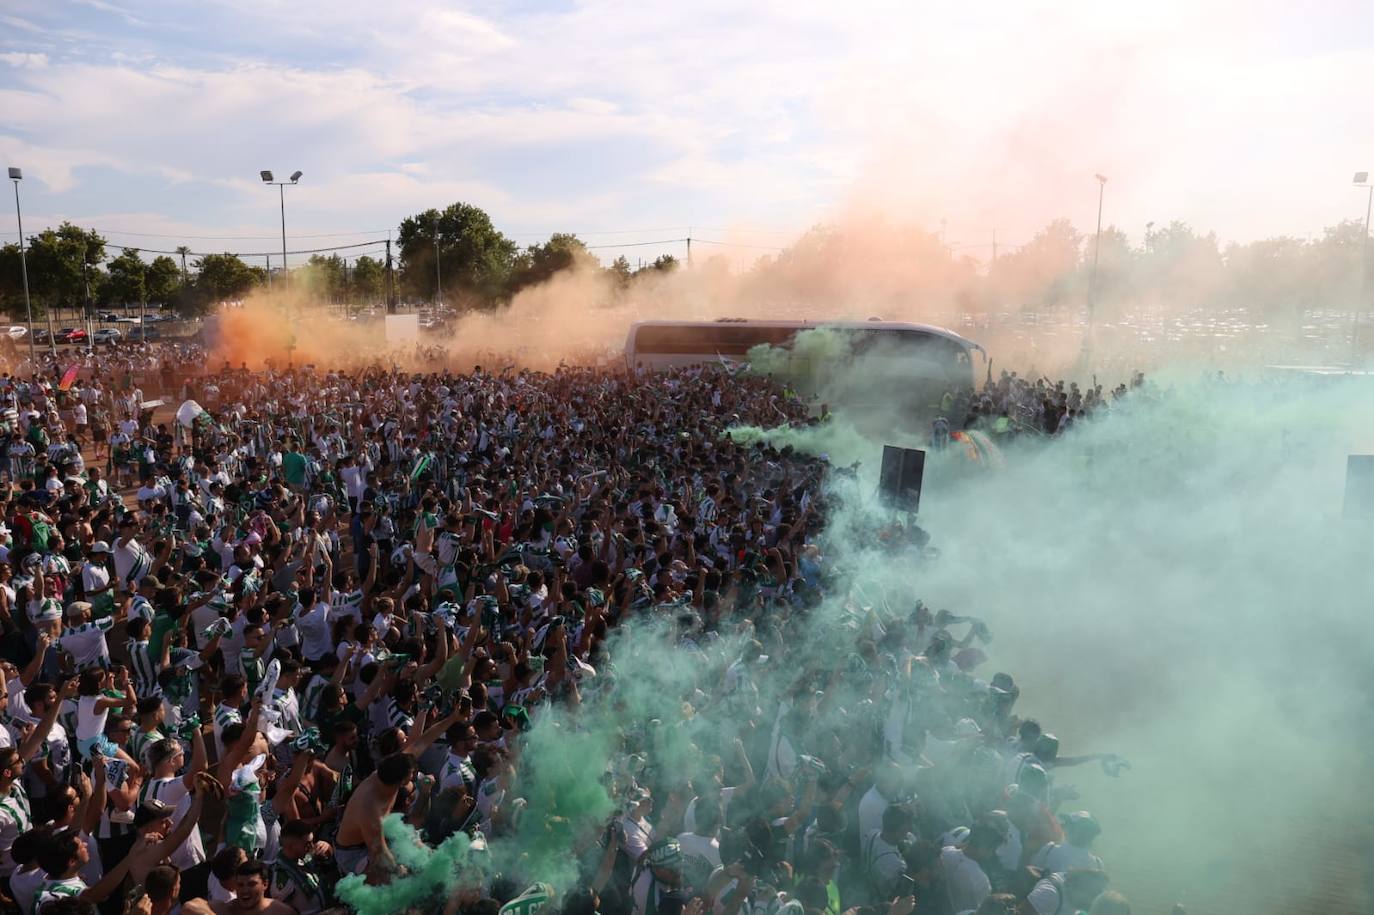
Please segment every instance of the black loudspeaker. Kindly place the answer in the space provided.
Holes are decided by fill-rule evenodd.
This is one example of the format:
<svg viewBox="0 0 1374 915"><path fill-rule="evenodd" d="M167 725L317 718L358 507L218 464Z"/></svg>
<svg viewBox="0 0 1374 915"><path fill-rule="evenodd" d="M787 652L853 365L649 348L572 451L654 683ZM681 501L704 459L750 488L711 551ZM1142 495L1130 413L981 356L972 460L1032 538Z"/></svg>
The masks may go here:
<svg viewBox="0 0 1374 915"><path fill-rule="evenodd" d="M902 510L913 512L918 511L925 459L925 451L918 449L910 449L884 445L879 484L880 495L885 503Z"/></svg>
<svg viewBox="0 0 1374 915"><path fill-rule="evenodd" d="M1374 519L1374 455L1352 455L1348 456L1344 506L1344 516L1349 519L1358 519L1365 520Z"/></svg>

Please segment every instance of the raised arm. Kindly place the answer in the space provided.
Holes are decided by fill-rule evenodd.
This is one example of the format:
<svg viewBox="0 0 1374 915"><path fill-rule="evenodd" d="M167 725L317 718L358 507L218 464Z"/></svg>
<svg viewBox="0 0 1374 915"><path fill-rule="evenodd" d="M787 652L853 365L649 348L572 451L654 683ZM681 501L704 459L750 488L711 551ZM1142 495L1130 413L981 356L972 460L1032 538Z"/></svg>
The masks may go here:
<svg viewBox="0 0 1374 915"><path fill-rule="evenodd" d="M189 837L197 826L202 810L208 783L214 783L213 778L206 773L200 773L194 781L194 794L192 804L186 814L177 825L167 836L140 856L150 862L149 867L154 866L177 850Z"/></svg>
<svg viewBox="0 0 1374 915"><path fill-rule="evenodd" d="M68 681L62 688L56 701L50 703L38 723L20 743L17 748L20 759L27 760L34 758L48 736L56 720L63 701L73 698L77 695L78 680L74 678Z"/></svg>
<svg viewBox="0 0 1374 915"><path fill-rule="evenodd" d="M304 775L313 765L314 754L311 749L297 751L291 767L285 778L277 784L272 804L279 816L284 820L296 818L298 812L295 805L295 793Z"/></svg>
<svg viewBox="0 0 1374 915"><path fill-rule="evenodd" d="M32 659L20 674L19 678L22 684L26 688L34 682L40 674L47 651L51 644L51 637L45 632L40 632L37 637L36 650Z"/></svg>
<svg viewBox="0 0 1374 915"><path fill-rule="evenodd" d="M194 791L196 787L197 777L200 773L206 772L208 768L208 760L203 735L200 728L196 728L191 734L192 757L189 769L183 777L183 783L188 791Z"/></svg>
<svg viewBox="0 0 1374 915"><path fill-rule="evenodd" d="M438 628L437 642L435 654L432 660L418 670L415 679L419 683L425 683L437 675L449 658L449 635L447 629L441 624Z"/></svg>
<svg viewBox="0 0 1374 915"><path fill-rule="evenodd" d="M405 752L417 758L421 755L441 736L453 725L463 718L457 706L447 716L438 720L412 741L408 738Z"/></svg>
<svg viewBox="0 0 1374 915"><path fill-rule="evenodd" d="M218 764L216 775L221 784L227 784L231 781L234 770L243 762L256 737L258 722L262 706L261 697L254 697L248 717L245 719L243 732L233 746L227 748L224 756Z"/></svg>

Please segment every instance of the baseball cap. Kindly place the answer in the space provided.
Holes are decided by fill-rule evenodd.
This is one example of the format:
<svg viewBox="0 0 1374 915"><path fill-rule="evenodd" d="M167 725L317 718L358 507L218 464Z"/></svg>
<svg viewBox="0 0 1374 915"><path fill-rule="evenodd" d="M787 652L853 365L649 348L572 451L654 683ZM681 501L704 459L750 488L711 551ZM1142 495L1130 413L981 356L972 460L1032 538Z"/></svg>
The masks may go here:
<svg viewBox="0 0 1374 915"><path fill-rule="evenodd" d="M95 541L91 546L88 551L91 555L100 554L109 554L111 551L109 544L105 541Z"/></svg>
<svg viewBox="0 0 1374 915"><path fill-rule="evenodd" d="M648 864L653 867L663 867L672 868L678 866L682 859L682 850L676 839L668 839L648 848L644 854Z"/></svg>
<svg viewBox="0 0 1374 915"><path fill-rule="evenodd" d="M154 798L149 798L141 803L135 814L133 825L137 829L154 822L171 817L174 811L174 807Z"/></svg>

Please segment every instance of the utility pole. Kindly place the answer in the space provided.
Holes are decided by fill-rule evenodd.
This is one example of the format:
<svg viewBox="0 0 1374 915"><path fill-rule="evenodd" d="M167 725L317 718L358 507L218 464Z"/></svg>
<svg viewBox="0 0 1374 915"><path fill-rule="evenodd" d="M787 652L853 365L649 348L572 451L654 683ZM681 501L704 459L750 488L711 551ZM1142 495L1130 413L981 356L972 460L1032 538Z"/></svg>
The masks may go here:
<svg viewBox="0 0 1374 915"><path fill-rule="evenodd" d="M1100 250L1101 230L1104 191L1107 178L1101 174L1094 175L1099 183L1099 205L1098 209L1093 262L1089 280L1088 295L1088 302L1089 334L1092 330L1095 312L1095 291Z"/></svg>
<svg viewBox="0 0 1374 915"><path fill-rule="evenodd" d="M691 227L689 230L686 240L686 255L687 265L690 269L692 265L692 248Z"/></svg>
<svg viewBox="0 0 1374 915"><path fill-rule="evenodd" d="M282 263L284 274L284 282L289 281L286 274L287 264L286 231L284 209L284 184L278 183L279 191L282 234Z"/></svg>
<svg viewBox="0 0 1374 915"><path fill-rule="evenodd" d="M21 270L28 331L30 355L30 372L36 374L37 368L30 295L27 273L25 240L22 225L22 213L20 205L19 182L22 178L22 170L15 167L9 167L8 176L14 185L21 260Z"/></svg>
<svg viewBox="0 0 1374 915"><path fill-rule="evenodd" d="M269 292L272 287L272 282L270 260L270 254L265 254L266 266L267 285Z"/></svg>
<svg viewBox="0 0 1374 915"><path fill-rule="evenodd" d="M434 240L435 260L436 288L434 300L434 305L437 306L440 300L442 294L440 252L439 221L439 216L436 212L434 223Z"/></svg>
<svg viewBox="0 0 1374 915"><path fill-rule="evenodd" d="M992 247L991 262L993 267L995 267L998 252L997 237L997 231L994 227L992 231Z"/></svg>
<svg viewBox="0 0 1374 915"><path fill-rule="evenodd" d="M386 243L386 310L388 314L394 314L396 310L396 306L394 294L394 289L390 232L388 232L388 237Z"/></svg>
<svg viewBox="0 0 1374 915"><path fill-rule="evenodd" d="M1357 172L1354 177L1355 186L1368 188L1368 193L1365 223L1361 249L1362 277L1360 299L1353 312L1352 321L1352 337L1351 365L1354 369L1359 354L1360 318L1368 303L1370 287L1370 260L1369 255L1370 221L1371 213L1374 209L1374 182L1370 182L1368 172Z"/></svg>

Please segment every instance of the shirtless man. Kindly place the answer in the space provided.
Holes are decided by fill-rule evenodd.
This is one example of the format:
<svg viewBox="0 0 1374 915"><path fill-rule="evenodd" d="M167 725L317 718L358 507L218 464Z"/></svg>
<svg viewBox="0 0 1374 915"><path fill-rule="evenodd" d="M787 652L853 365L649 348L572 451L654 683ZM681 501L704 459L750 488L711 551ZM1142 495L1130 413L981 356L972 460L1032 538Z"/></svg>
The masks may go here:
<svg viewBox="0 0 1374 915"><path fill-rule="evenodd" d="M393 811L399 791L412 777L416 768L416 759L404 751L385 757L375 771L358 785L346 805L337 835L335 859L343 875L369 872L369 882L374 882L371 875L377 875L383 882L397 866L382 831L382 819Z"/></svg>
<svg viewBox="0 0 1374 915"><path fill-rule="evenodd" d="M265 896L268 884L267 866L260 861L250 860L239 866L232 880L235 898L226 902L212 902L202 898L186 901L182 907L182 915L296 915L295 910L289 904Z"/></svg>
<svg viewBox="0 0 1374 915"><path fill-rule="evenodd" d="M367 883L386 883L396 869L396 862L382 832L382 818L396 809L396 798L415 774L420 756L458 720L464 709L456 708L411 741L405 742L405 749L386 757L354 790L343 810L334 847L334 861L342 875L367 873Z"/></svg>

